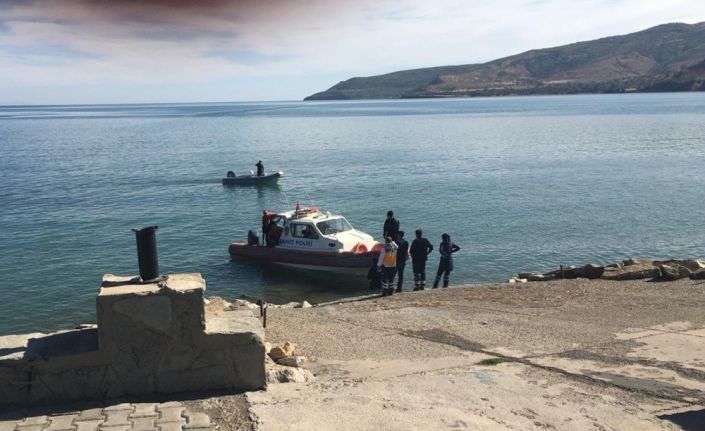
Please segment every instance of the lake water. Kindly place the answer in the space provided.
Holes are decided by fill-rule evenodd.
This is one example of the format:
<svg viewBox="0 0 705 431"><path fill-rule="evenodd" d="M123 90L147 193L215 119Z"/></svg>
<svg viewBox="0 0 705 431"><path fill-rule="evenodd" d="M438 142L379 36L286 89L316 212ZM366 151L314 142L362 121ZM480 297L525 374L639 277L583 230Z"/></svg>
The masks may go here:
<svg viewBox="0 0 705 431"><path fill-rule="evenodd" d="M293 209L296 199L344 214L353 225L380 238L386 210L393 209L409 238L419 226L436 246L446 231L460 247L451 284L504 280L520 271L553 269L560 265L612 262L627 257L705 257L705 93L533 97L436 100L84 106L0 107L0 277L2 289L0 334L65 328L95 319L95 298L103 273L130 275L138 273L133 227L156 225L161 272L201 272L207 281L208 294L233 299L243 295L275 302L307 299L314 302L367 293L365 280L316 275L230 260L227 251L230 241L245 239L248 228L258 227L262 209ZM279 188L223 187L220 182L226 171L248 172L260 158L267 169L285 171ZM439 255L434 251L427 269L434 273ZM413 276L407 267L407 289Z"/></svg>

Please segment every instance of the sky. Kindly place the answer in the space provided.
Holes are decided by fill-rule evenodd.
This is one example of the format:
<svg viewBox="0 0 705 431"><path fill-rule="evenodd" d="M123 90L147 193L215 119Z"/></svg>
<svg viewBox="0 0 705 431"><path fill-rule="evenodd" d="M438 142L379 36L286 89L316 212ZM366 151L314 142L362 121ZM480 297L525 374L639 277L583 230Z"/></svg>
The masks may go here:
<svg viewBox="0 0 705 431"><path fill-rule="evenodd" d="M0 0L0 105L207 102L297 100L355 76L367 76L407 69L445 65L480 63L529 50L628 33L669 22L695 23L705 21L705 0L353 0L347 1L297 0Z"/></svg>

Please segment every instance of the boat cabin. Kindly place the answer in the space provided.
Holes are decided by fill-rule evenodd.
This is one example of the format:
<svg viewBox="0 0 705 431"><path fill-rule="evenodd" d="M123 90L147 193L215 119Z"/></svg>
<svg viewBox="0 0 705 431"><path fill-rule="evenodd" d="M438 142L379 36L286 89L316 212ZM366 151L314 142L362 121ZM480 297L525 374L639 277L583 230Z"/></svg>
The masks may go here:
<svg viewBox="0 0 705 431"><path fill-rule="evenodd" d="M371 251L377 242L369 235L356 229L341 215L335 215L328 212L321 212L316 207L278 213L270 212L266 213L270 220L282 229L276 247L304 250L329 252L334 251L342 252L347 251L362 252Z"/></svg>

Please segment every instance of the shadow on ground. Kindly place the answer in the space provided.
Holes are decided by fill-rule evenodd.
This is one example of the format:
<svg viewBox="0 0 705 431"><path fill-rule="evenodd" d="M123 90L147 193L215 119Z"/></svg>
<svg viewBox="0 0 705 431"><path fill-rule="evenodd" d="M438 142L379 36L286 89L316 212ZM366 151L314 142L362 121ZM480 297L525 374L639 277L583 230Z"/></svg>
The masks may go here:
<svg viewBox="0 0 705 431"><path fill-rule="evenodd" d="M679 426L686 431L705 431L705 408L700 410L696 410L673 414L659 416L660 419L669 421Z"/></svg>

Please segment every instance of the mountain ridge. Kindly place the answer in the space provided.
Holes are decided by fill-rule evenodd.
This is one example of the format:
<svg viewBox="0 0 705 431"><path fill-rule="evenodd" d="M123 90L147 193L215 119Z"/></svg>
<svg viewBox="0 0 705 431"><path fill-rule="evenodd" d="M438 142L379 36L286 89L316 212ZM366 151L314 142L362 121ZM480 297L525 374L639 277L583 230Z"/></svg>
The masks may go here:
<svg viewBox="0 0 705 431"><path fill-rule="evenodd" d="M356 77L343 81L324 91L308 96L304 100L380 99L552 94L638 92L657 91L705 91L705 22L695 24L675 23L663 24L633 33L607 37L541 49L534 49L482 63L431 67L398 71L367 77Z"/></svg>

